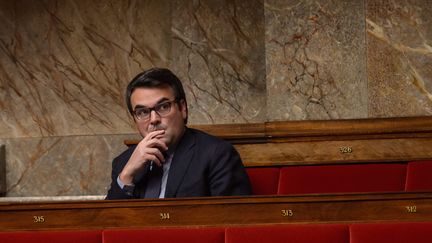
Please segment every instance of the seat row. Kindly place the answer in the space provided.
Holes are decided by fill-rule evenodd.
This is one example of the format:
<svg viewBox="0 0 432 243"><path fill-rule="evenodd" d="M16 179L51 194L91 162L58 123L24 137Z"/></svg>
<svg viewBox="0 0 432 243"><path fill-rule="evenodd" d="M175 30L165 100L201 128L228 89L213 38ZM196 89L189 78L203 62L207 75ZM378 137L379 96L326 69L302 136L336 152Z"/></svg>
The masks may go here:
<svg viewBox="0 0 432 243"><path fill-rule="evenodd" d="M0 243L48 242L69 243L75 242L90 243L138 243L142 242L151 243L169 243L173 242L182 243L251 243L283 243L287 242L306 243L312 242L317 243L397 243L401 242L420 243L432 242L432 222L404 222L400 223L379 223L357 224L293 224L237 227L173 228L129 229L114 229L87 231L58 231L18 232L0 232Z"/></svg>
<svg viewBox="0 0 432 243"><path fill-rule="evenodd" d="M357 164L319 165L286 166L280 167L252 167L246 168L248 174L251 182L254 195L285 195L319 193L349 193L372 192L391 192L414 191L432 191L432 160L426 161L416 161L401 163L379 163Z"/></svg>

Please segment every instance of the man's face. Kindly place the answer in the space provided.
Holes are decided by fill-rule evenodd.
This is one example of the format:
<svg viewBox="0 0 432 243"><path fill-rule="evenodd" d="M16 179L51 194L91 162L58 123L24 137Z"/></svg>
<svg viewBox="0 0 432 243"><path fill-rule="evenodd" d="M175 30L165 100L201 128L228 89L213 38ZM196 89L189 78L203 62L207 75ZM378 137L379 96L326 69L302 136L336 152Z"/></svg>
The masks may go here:
<svg viewBox="0 0 432 243"><path fill-rule="evenodd" d="M135 121L140 134L144 137L150 132L156 130L165 130L165 133L160 138L169 147L176 145L183 134L185 127L184 119L187 117L186 105L184 101L170 103L171 105L170 111L166 114L160 115L153 110L150 112L150 116L146 119L139 120L135 117ZM152 108L158 105L175 100L175 96L171 87L167 86L160 86L162 87L140 88L136 88L131 95L131 103L134 110L145 107L148 108Z"/></svg>

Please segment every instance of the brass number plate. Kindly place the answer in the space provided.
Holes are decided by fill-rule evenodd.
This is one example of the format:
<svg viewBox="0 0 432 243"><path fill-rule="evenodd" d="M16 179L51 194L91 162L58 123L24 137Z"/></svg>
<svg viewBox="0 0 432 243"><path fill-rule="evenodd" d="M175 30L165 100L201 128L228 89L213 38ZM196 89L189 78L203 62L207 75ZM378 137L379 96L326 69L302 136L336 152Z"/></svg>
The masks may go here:
<svg viewBox="0 0 432 243"><path fill-rule="evenodd" d="M352 153L353 151L352 147L347 146L343 146L339 148L340 153L344 154L348 153Z"/></svg>
<svg viewBox="0 0 432 243"><path fill-rule="evenodd" d="M36 223L44 223L45 221L45 220L44 216L33 216L33 222Z"/></svg>
<svg viewBox="0 0 432 243"><path fill-rule="evenodd" d="M280 211L282 212L281 213L283 217L292 217L294 215L293 210L289 210L285 209Z"/></svg>
<svg viewBox="0 0 432 243"><path fill-rule="evenodd" d="M417 210L416 206L406 206L406 209L408 213L416 213L417 211Z"/></svg>
<svg viewBox="0 0 432 243"><path fill-rule="evenodd" d="M166 220L170 219L170 214L168 213L161 213L159 214L160 216L161 221L162 220Z"/></svg>

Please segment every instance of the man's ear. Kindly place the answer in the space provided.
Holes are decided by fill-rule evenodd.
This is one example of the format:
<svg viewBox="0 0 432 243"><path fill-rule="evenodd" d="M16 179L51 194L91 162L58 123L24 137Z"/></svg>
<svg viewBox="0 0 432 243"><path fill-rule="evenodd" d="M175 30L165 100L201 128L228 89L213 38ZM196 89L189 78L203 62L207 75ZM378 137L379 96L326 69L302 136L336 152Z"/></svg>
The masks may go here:
<svg viewBox="0 0 432 243"><path fill-rule="evenodd" d="M179 109L182 114L183 119L186 119L188 115L187 104L185 100L183 99L182 99L178 102L179 108Z"/></svg>

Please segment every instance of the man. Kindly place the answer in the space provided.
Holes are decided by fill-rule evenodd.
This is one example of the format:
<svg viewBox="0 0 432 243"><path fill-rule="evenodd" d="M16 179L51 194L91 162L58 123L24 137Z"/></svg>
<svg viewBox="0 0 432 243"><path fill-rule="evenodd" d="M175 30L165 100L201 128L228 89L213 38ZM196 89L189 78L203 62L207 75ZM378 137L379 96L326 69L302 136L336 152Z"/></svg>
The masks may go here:
<svg viewBox="0 0 432 243"><path fill-rule="evenodd" d="M129 148L113 160L112 167L112 181L106 199L159 198L182 197L212 196L249 195L251 191L250 183L239 155L232 145L225 141L200 131L186 127L188 115L188 109L184 90L180 81L170 70L161 68L153 68L137 75L129 84L126 91L126 99L128 108L143 139L136 145Z"/></svg>

